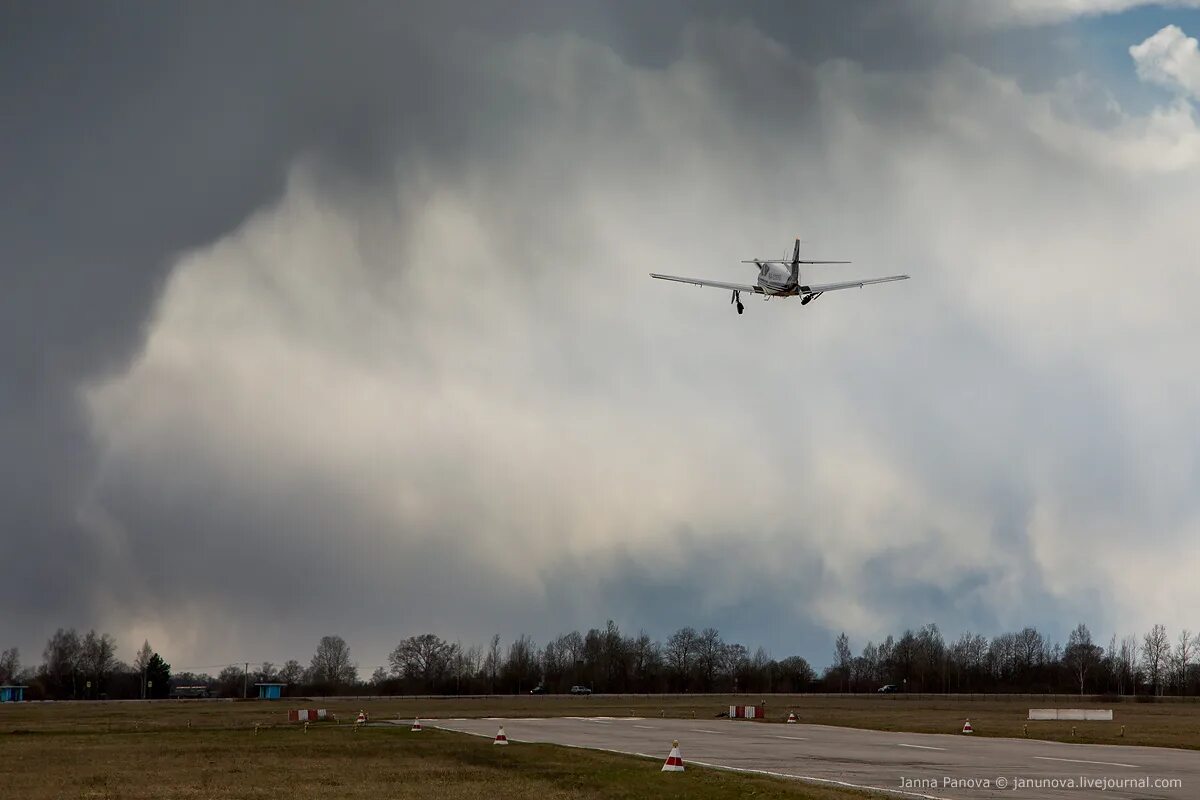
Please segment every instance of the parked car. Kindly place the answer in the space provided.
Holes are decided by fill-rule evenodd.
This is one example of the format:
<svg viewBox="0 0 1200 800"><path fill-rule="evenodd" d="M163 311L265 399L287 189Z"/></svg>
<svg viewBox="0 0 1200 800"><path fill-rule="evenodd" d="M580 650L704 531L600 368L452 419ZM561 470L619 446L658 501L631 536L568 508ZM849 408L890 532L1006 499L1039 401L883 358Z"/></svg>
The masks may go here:
<svg viewBox="0 0 1200 800"><path fill-rule="evenodd" d="M544 685L540 684L530 690L530 694L537 695L546 694L548 691Z"/></svg>
<svg viewBox="0 0 1200 800"><path fill-rule="evenodd" d="M879 693L897 693L899 690L898 686L893 684L888 684L880 687L877 691Z"/></svg>
<svg viewBox="0 0 1200 800"><path fill-rule="evenodd" d="M575 685L570 688L570 693L576 695L588 695L592 694L592 690L585 686Z"/></svg>

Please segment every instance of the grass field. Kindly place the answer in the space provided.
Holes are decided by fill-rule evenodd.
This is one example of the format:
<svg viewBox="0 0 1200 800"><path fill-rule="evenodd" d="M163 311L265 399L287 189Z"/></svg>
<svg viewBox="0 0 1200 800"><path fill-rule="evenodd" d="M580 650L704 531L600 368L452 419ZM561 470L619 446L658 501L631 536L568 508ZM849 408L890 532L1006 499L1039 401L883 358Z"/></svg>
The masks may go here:
<svg viewBox="0 0 1200 800"><path fill-rule="evenodd" d="M133 731L136 726L143 729L168 730L184 727L248 727L286 723L287 708L320 707L336 713L343 722L349 722L363 708L373 719L420 716L426 718L496 716L658 716L711 719L733 704L758 703L763 697L706 695L572 697L568 695L530 696L526 695L458 698L316 698L309 700L284 699L273 703L254 701L177 701L51 704L25 704L0 708L0 733L15 729L43 732ZM958 733L968 717L977 736L1029 737L1056 741L1161 746L1200 749L1200 702L1115 703L1059 696L976 697L825 695L767 695L768 722L782 722L790 709L795 711L800 722L922 733ZM1029 707L1112 707L1114 722L1026 722Z"/></svg>
<svg viewBox="0 0 1200 800"><path fill-rule="evenodd" d="M404 727L355 729L351 722L361 707L375 720L394 717L622 715L713 718L731 703L757 703L763 698L712 696L621 697L522 696L479 698L334 698L305 701L184 701L18 704L0 706L0 798L276 798L437 796L449 798L714 797L733 794L772 798L848 798L862 795L792 782L693 768L682 775L662 774L657 761L543 745L518 744L496 749L487 740L430 730L415 735ZM1200 748L1200 702L1116 703L1114 723L1083 723L1055 722L1025 722L1028 707L1095 705L1062 698L940 698L776 695L766 698L771 722L780 723L792 709L802 722L915 732L956 733L968 716L980 736L1028 736L1065 741ZM304 728L286 722L287 708L325 707L340 719Z"/></svg>
<svg viewBox="0 0 1200 800"><path fill-rule="evenodd" d="M74 725L72 709L59 707L49 717L62 723L50 729L22 734L8 732L0 741L0 797L27 800L69 798L119 800L245 798L264 799L439 797L444 798L547 798L712 798L738 796L786 800L851 800L868 795L776 779L692 767L681 773L662 773L660 761L546 745L514 744L506 748L494 747L488 739L431 730L413 734L405 727L366 727L356 731L352 725L279 726L268 728L166 727L114 725L110 733L96 727L95 713L85 722L90 732L62 732ZM143 715L153 720L158 709Z"/></svg>

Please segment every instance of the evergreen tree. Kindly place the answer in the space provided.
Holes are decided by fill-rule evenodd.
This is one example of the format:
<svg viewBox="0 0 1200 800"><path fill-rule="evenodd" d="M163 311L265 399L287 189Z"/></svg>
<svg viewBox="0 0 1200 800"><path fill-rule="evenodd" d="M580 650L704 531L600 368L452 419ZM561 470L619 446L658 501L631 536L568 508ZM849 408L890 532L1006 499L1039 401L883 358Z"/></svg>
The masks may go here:
<svg viewBox="0 0 1200 800"><path fill-rule="evenodd" d="M154 653L146 664L146 679L147 683L146 694L147 698L164 698L168 696L170 689L170 680L171 676L170 665L163 660L159 654Z"/></svg>

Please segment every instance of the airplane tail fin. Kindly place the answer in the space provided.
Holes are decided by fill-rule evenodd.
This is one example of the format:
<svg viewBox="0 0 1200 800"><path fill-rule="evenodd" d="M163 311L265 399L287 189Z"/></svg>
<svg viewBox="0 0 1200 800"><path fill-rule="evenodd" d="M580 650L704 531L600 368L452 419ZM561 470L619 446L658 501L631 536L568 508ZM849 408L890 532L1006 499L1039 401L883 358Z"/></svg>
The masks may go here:
<svg viewBox="0 0 1200 800"><path fill-rule="evenodd" d="M798 283L799 279L799 256L801 240L798 236L795 241L790 270L790 275L792 283Z"/></svg>

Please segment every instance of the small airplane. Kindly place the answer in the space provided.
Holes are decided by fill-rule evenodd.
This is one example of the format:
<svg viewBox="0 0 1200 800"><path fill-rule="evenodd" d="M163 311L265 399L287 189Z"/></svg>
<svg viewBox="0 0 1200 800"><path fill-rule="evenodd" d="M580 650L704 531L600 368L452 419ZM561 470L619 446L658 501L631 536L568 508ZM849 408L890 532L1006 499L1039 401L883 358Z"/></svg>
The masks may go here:
<svg viewBox="0 0 1200 800"><path fill-rule="evenodd" d="M871 284L909 279L908 274L827 284L811 285L800 284L800 264L846 264L850 261L825 261L803 260L799 258L801 240L797 237L791 259L753 259L740 262L757 265L759 272L757 282L751 285L650 273L653 278L732 290L731 304L736 304L738 315L745 310L740 298L742 292L763 295L765 300L771 297L800 296L802 305L806 305L828 291L860 287Z"/></svg>

